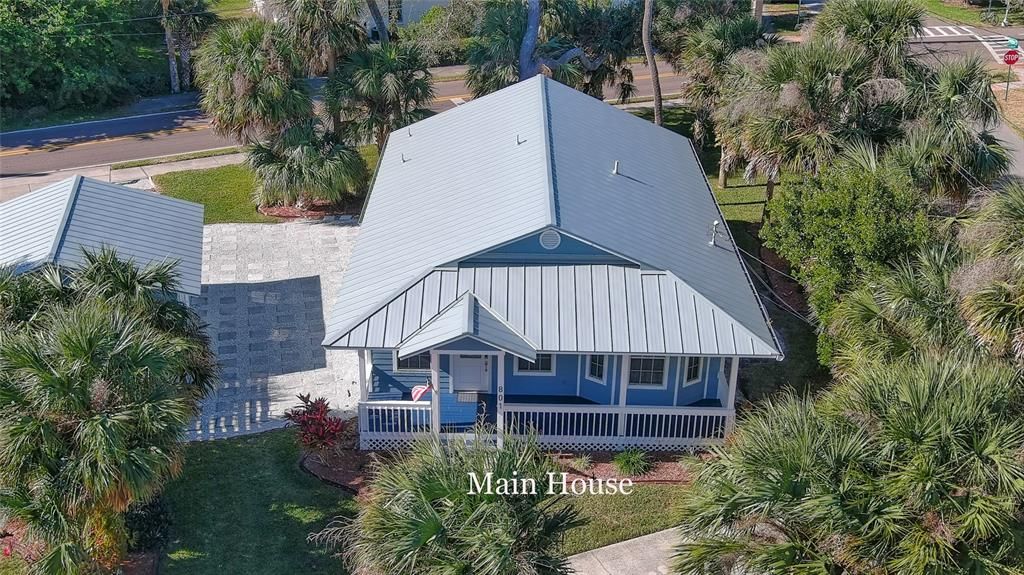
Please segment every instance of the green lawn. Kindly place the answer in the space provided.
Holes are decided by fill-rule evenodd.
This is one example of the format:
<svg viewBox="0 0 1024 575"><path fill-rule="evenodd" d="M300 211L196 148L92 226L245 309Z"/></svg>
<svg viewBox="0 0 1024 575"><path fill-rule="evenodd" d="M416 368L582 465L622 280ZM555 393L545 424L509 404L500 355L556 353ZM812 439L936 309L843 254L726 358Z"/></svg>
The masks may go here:
<svg viewBox="0 0 1024 575"><path fill-rule="evenodd" d="M172 513L172 543L162 562L162 574L219 575L226 572L253 575L288 573L344 573L339 561L306 541L308 534L319 530L336 516L351 516L357 508L353 499L340 490L322 483L297 468L299 454L293 430L281 430L239 438L189 444L182 476L168 487L166 494ZM590 495L568 499L590 523L571 532L566 541L566 553L573 554L674 526L673 500L684 487L673 485L637 485L631 495Z"/></svg>
<svg viewBox="0 0 1024 575"><path fill-rule="evenodd" d="M194 443L187 447L185 465L181 477L165 491L173 514L172 543L162 563L162 574L219 575L226 573L244 573L248 575L291 573L342 573L340 561L305 541L308 535L323 528L333 517L352 514L356 508L353 499L339 489L326 485L298 468L299 453L293 432L287 429L234 439Z"/></svg>
<svg viewBox="0 0 1024 575"><path fill-rule="evenodd" d="M222 18L237 18L243 16L252 9L251 0L210 0L208 3L209 9Z"/></svg>
<svg viewBox="0 0 1024 575"><path fill-rule="evenodd" d="M174 172L155 176L153 180L158 190L165 195L203 204L205 208L204 224L224 223L273 223L280 220L262 214L258 212L251 198L255 185L255 179L250 169L244 165L228 165L215 168Z"/></svg>
<svg viewBox="0 0 1024 575"><path fill-rule="evenodd" d="M0 575L23 575L28 572L28 565L19 559L0 557Z"/></svg>
<svg viewBox="0 0 1024 575"><path fill-rule="evenodd" d="M977 6L969 5L959 0L951 2L947 0L917 0L929 13L938 17L966 24L985 24L984 17L986 6ZM999 24L1003 15L1003 10L994 10L995 23ZM1002 8L1001 2L997 1L993 4L997 7ZM1011 23L1014 15L1011 13ZM993 23L991 19L988 23Z"/></svg>
<svg viewBox="0 0 1024 575"><path fill-rule="evenodd" d="M166 195L205 204L205 224L226 223L275 223L281 220L261 214L257 211L251 199L256 183L253 173L247 166L239 164L207 169L173 172L153 177L157 190ZM359 151L371 172L375 169L379 157L375 145L361 146Z"/></svg>
<svg viewBox="0 0 1024 575"><path fill-rule="evenodd" d="M111 170L115 170L154 165L187 160L228 155L241 152L245 149L240 146L233 146L217 149L205 150L180 154L137 160L115 163L110 166Z"/></svg>

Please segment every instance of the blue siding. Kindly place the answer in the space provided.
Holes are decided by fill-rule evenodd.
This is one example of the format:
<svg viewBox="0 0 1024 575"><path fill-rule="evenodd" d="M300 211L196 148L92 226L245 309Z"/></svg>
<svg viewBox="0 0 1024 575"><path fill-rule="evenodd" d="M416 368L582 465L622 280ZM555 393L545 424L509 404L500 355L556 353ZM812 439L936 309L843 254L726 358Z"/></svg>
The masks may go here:
<svg viewBox="0 0 1024 575"><path fill-rule="evenodd" d="M493 354L497 353L497 349L476 339L465 337L444 345L434 348L439 351L481 352L485 352Z"/></svg>
<svg viewBox="0 0 1024 575"><path fill-rule="evenodd" d="M617 400L617 396L613 394L615 387L615 381L620 359L618 356L606 356L605 365L605 385L586 378L588 370L588 356L584 354L581 358L580 385L580 396L598 404L607 405L614 404Z"/></svg>
<svg viewBox="0 0 1024 575"><path fill-rule="evenodd" d="M506 367L505 395L535 395L576 396L579 379L579 355L555 355L553 359L555 367L555 375L527 375L514 373L514 357L506 354L505 369Z"/></svg>
<svg viewBox="0 0 1024 575"><path fill-rule="evenodd" d="M460 262L460 266L487 265L502 263L515 263L519 264L540 263L608 264L629 265L630 262L591 245L562 234L560 246L552 250L544 249L539 242L539 233L527 237L493 249Z"/></svg>
<svg viewBox="0 0 1024 575"><path fill-rule="evenodd" d="M408 394L415 385L429 384L430 376L429 370L405 371L396 372L393 368L393 352L389 350L375 350L370 353L373 370L373 382L369 396L369 400L393 400L402 399L403 394ZM449 377L449 368L450 362L448 356L440 355L440 380L442 388L447 388ZM429 392L423 399L429 399Z"/></svg>

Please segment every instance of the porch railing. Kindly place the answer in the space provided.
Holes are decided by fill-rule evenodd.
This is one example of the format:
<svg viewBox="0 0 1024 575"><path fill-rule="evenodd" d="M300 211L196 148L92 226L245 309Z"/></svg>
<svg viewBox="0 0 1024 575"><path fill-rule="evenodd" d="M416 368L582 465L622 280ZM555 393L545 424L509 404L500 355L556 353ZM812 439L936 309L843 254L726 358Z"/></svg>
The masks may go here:
<svg viewBox="0 0 1024 575"><path fill-rule="evenodd" d="M529 404L505 404L499 419L504 435L534 434L541 447L551 449L619 450L630 446L649 450L678 450L720 444L733 424L734 410L728 408ZM432 433L430 403L406 401L370 401L359 403L360 448L365 449L387 449L403 447L417 438ZM455 440L460 434L441 433L442 437Z"/></svg>
<svg viewBox="0 0 1024 575"><path fill-rule="evenodd" d="M359 416L360 448L365 449L386 449L407 444L419 436L429 434L431 430L431 409L429 403L408 401L374 401L359 403Z"/></svg>
<svg viewBox="0 0 1024 575"><path fill-rule="evenodd" d="M534 433L541 447L563 449L604 449L613 450L629 447L657 450L683 449L720 444L733 423L734 410L724 408L571 405L508 404L504 406L503 428L506 435Z"/></svg>

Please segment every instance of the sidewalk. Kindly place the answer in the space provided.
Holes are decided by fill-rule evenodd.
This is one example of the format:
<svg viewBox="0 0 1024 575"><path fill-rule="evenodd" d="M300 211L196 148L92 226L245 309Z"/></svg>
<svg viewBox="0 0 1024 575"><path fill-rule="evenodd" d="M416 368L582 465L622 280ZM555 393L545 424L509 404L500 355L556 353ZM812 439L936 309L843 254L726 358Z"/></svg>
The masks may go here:
<svg viewBox="0 0 1024 575"><path fill-rule="evenodd" d="M674 546L679 543L679 534L674 528L645 536L625 541L593 550L570 557L570 564L578 575L664 575L669 573L669 566Z"/></svg>
<svg viewBox="0 0 1024 575"><path fill-rule="evenodd" d="M242 153L162 163L145 166L113 170L110 165L105 165L83 168L76 168L26 176L0 179L0 202L6 201L40 188L46 185L78 175L114 183L127 183L145 181L140 187L151 188L152 184L148 180L153 176L170 172L210 168L245 162L246 155Z"/></svg>

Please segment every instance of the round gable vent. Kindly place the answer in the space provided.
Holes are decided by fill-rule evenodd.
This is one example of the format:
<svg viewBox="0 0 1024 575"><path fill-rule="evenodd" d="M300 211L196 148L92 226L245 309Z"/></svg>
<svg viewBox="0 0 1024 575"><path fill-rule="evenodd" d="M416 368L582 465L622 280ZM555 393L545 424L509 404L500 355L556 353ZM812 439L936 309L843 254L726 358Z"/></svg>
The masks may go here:
<svg viewBox="0 0 1024 575"><path fill-rule="evenodd" d="M556 230L546 230L539 235L539 242L542 247L548 250L556 249L561 244L561 236Z"/></svg>

